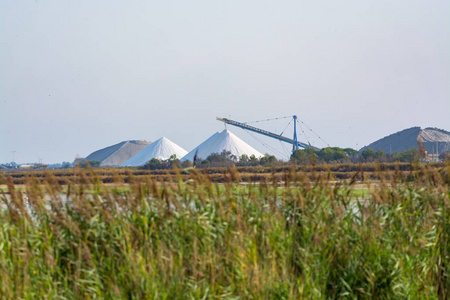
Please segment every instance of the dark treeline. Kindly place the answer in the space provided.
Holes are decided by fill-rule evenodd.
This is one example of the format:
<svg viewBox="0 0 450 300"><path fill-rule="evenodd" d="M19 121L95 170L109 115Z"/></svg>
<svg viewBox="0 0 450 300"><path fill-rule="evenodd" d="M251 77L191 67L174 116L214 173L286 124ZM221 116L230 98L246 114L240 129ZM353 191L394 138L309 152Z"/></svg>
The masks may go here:
<svg viewBox="0 0 450 300"><path fill-rule="evenodd" d="M397 162L414 162L415 159L421 158L419 150L415 148L399 152L391 153L385 153L380 149L376 151L370 148L360 152L350 148L329 147L318 150L310 149L298 150L291 155L290 161L297 164L326 163L330 164L337 163L348 163L371 162L375 162L377 161L382 163ZM445 156L441 159L444 160Z"/></svg>
<svg viewBox="0 0 450 300"><path fill-rule="evenodd" d="M244 155L238 158L229 151L224 151L221 153L213 153L204 159L200 158L195 161L195 168L203 168L243 166L258 166L271 167L289 164L289 162L278 160L274 155L266 155L260 158L253 155L250 156ZM179 168L187 168L194 167L194 163L190 161L181 161L173 154L168 160L162 160L154 158L146 163L141 169L151 170L166 169L170 169L175 166Z"/></svg>
<svg viewBox="0 0 450 300"><path fill-rule="evenodd" d="M328 147L319 150L315 150L310 148L296 151L293 153L288 161L280 160L274 156L267 154L259 159L255 155L250 156L244 155L237 157L227 150L220 153L213 153L204 159L200 158L196 160L195 167L200 168L223 167L230 167L234 166L238 167L251 166L273 167L291 165L302 165L321 164L325 163L330 164L377 162L385 163L396 162L403 162L410 163L417 159L420 159L420 155L419 150L415 148L390 154L387 154L380 150L376 151L369 149L359 152L351 148ZM149 170L166 169L170 169L176 166L179 168L187 168L195 166L191 161L181 161L173 155L168 160L161 160L154 158L140 168ZM444 160L446 153L443 153L439 159Z"/></svg>

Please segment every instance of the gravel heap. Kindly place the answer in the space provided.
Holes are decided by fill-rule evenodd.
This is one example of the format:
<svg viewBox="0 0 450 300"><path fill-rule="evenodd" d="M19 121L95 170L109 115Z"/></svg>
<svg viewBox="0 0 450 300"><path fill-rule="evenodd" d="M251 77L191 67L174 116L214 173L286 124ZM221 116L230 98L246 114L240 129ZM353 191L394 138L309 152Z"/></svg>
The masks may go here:
<svg viewBox="0 0 450 300"><path fill-rule="evenodd" d="M146 147L152 143L145 140L128 140L96 151L87 156L85 160L92 161L101 161L100 166L105 167L103 166L117 167L138 153Z"/></svg>
<svg viewBox="0 0 450 300"><path fill-rule="evenodd" d="M360 152L370 148L376 151L379 149L386 153L404 151L413 148L418 148L418 138L420 137L424 145L425 149L429 154L440 153L450 150L450 132L436 128L428 128L422 129L419 127L413 127L395 133L378 140L360 149Z"/></svg>

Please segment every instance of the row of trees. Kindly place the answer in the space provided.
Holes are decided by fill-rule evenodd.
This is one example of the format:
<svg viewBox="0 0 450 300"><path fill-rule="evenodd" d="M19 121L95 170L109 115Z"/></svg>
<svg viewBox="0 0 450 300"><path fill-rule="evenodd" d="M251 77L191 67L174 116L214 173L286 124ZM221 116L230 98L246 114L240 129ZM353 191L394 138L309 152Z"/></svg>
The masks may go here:
<svg viewBox="0 0 450 300"><path fill-rule="evenodd" d="M291 156L290 161L291 163L300 164L309 164L313 162L318 163L344 163L357 162L359 158L359 152L351 148L328 147L318 150L310 148L295 151Z"/></svg>
<svg viewBox="0 0 450 300"><path fill-rule="evenodd" d="M349 148L342 149L338 147L329 147L318 150L308 149L295 151L291 157L291 161L298 164L308 164L314 161L317 163L345 163L368 162L380 161L381 162L393 162L397 161L402 162L413 162L416 157L419 157L419 150L415 148L391 154L387 154L380 150L375 151L369 148L361 152L361 153L353 149Z"/></svg>
<svg viewBox="0 0 450 300"><path fill-rule="evenodd" d="M419 149L414 148L403 151L390 154L391 153L385 153L381 150L373 151L375 150L369 148L361 152L359 152L353 149L349 148L342 149L337 147L328 147L320 150L308 149L295 151L291 157L291 161L297 164L308 164L314 161L317 163L345 163L368 162L372 162L376 161L383 162L412 162L417 158L421 158L420 156Z"/></svg>
<svg viewBox="0 0 450 300"><path fill-rule="evenodd" d="M277 159L274 155L268 155L258 158L252 154L251 156L243 155L239 158L228 151L225 150L221 153L212 153L205 159L197 159L194 166L198 168L217 167L248 166L274 166L286 163ZM169 169L176 165L179 168L186 168L193 167L194 163L187 161L182 162L173 154L168 160L161 160L154 158L145 164L142 168L151 170L162 169Z"/></svg>
<svg viewBox="0 0 450 300"><path fill-rule="evenodd" d="M383 162L412 162L416 159L426 160L426 158L421 155L419 149L415 148L393 153L385 153L381 150L374 151L373 149L369 148L361 152L359 152L353 149L349 148L342 149L337 147L328 147L320 150L308 149L295 151L291 157L291 162L298 164L308 164L314 161L317 163L344 163L367 162L372 162L376 161ZM442 162L450 157L450 151L440 153L439 158Z"/></svg>
<svg viewBox="0 0 450 300"><path fill-rule="evenodd" d="M361 156L363 161L369 162L373 161L388 162L397 162L395 161L404 162L413 162L417 158L419 158L419 149L415 148L412 148L404 151L392 153L385 153L379 149L377 152L369 148L361 152Z"/></svg>
<svg viewBox="0 0 450 300"><path fill-rule="evenodd" d="M325 162L329 163L338 162L357 162L358 152L359 151L349 148L342 149L337 147L330 147L319 150L307 149L295 151L289 161L278 160L274 155L266 155L260 158L259 158L254 155L249 156L245 155L238 157L234 155L229 151L224 150L222 153L214 153L203 159L197 159L194 166L198 168L211 167L251 166L258 166L269 167L293 164L311 164L312 160L316 160L316 163L321 163ZM157 169L167 169L172 167L175 165L180 168L194 167L193 163L189 161L180 162L174 155L167 160L159 160L154 158L147 163L143 168L152 170Z"/></svg>

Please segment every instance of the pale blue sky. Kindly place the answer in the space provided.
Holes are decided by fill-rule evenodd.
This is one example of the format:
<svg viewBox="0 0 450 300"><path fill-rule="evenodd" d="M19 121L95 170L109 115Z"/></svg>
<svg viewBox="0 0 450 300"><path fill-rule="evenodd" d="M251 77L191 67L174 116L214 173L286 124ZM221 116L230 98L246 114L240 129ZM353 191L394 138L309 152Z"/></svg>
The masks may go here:
<svg viewBox="0 0 450 300"><path fill-rule="evenodd" d="M11 162L13 150L17 162L35 162L40 158L47 163L73 160L77 154L83 157L97 149L129 139L145 139L153 141L165 136L189 151L215 132L223 129L223 124L215 120L216 116L242 121L249 121L296 114L331 145L343 147L362 147L386 135L412 126L450 128L450 1L355 1L122 1L0 0L0 162ZM263 153L270 151L240 128L228 128ZM287 122L266 124L266 129L281 132ZM258 137L281 152L285 151L278 142ZM326 146L311 135L309 141L321 147Z"/></svg>

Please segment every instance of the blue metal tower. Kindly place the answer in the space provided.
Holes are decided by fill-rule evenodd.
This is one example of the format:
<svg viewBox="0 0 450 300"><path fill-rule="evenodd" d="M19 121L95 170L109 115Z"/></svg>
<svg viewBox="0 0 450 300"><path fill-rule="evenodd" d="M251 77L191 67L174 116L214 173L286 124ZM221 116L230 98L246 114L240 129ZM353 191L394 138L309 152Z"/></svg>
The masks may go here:
<svg viewBox="0 0 450 300"><path fill-rule="evenodd" d="M293 139L295 142L293 145L293 152L297 150L299 150L299 145L298 141L296 128L297 120L297 116L295 115L293 116L294 124L294 134Z"/></svg>

